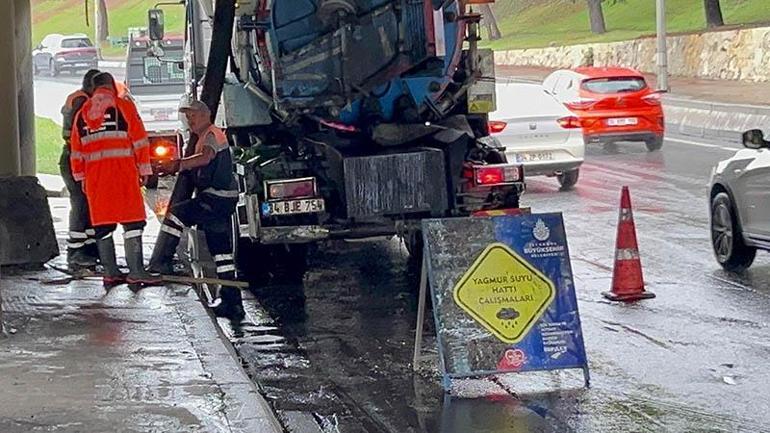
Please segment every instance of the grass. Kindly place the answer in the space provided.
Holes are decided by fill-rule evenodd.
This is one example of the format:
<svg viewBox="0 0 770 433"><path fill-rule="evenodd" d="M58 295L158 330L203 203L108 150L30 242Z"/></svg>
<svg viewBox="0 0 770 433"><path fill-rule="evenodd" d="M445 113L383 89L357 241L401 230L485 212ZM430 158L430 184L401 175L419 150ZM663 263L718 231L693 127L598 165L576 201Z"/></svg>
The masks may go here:
<svg viewBox="0 0 770 433"><path fill-rule="evenodd" d="M35 121L36 152L37 156L37 172L47 174L59 174L59 161L63 144L63 140L61 134L61 127L49 119L36 116Z"/></svg>
<svg viewBox="0 0 770 433"><path fill-rule="evenodd" d="M518 6L522 0L498 0L495 7L499 24L504 37L496 41L486 42L487 46L497 50L567 45L594 42L608 42L626 40L655 34L655 0L626 0L615 3L605 2L604 9L608 32L602 35L595 35L590 32L586 0L531 0L528 7ZM705 19L702 2L691 0L667 0L667 24L670 32L691 32L705 29ZM761 23L770 23L770 8L767 0L721 0L726 25L741 25Z"/></svg>
<svg viewBox="0 0 770 433"><path fill-rule="evenodd" d="M94 33L93 10L93 1L89 0L89 25L86 24L83 0L32 0L32 10L33 18L32 35L33 45L37 45L47 34L56 33L66 34L77 33L83 33L93 37ZM115 38L126 37L129 27L147 27L147 10L153 8L159 0L107 0L109 19L110 36ZM165 25L167 34L183 34L184 9L181 5L161 6L165 13ZM103 56L112 58L125 56L125 48L117 47L112 47L108 44L103 49Z"/></svg>

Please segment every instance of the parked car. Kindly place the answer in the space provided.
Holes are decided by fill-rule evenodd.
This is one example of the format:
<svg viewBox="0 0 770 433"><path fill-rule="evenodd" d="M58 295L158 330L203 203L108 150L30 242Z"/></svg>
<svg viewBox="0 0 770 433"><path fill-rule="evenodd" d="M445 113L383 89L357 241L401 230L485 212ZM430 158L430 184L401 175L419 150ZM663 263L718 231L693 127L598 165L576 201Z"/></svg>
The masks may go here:
<svg viewBox="0 0 770 433"><path fill-rule="evenodd" d="M97 51L90 39L84 34L63 35L57 34L50 34L45 37L32 53L33 59L33 70L36 76L42 71L46 71L52 76L58 76L64 69L74 73L98 67L98 58Z"/></svg>
<svg viewBox="0 0 770 433"><path fill-rule="evenodd" d="M579 175L579 169L584 160L585 145L579 119L551 95L544 91L542 85L518 83L498 83L497 90L498 110L490 115L489 130L505 149L506 155L509 162L523 163L526 177L542 175L547 176L556 176L563 189L569 189L577 183Z"/></svg>
<svg viewBox="0 0 770 433"><path fill-rule="evenodd" d="M739 151L732 157L721 162L712 170L710 196L712 245L717 260L722 267L728 271L739 272L749 268L754 261L757 249L770 250L770 142L764 139L762 130L752 130L744 133L743 140L745 148Z"/></svg>
<svg viewBox="0 0 770 433"><path fill-rule="evenodd" d="M545 79L543 85L545 89L563 103L580 118L586 143L610 143L620 141L644 141L649 152L662 148L665 130L665 122L661 102L661 94L649 87L643 75L637 71L627 68L582 67L572 70L560 70L553 73Z"/></svg>

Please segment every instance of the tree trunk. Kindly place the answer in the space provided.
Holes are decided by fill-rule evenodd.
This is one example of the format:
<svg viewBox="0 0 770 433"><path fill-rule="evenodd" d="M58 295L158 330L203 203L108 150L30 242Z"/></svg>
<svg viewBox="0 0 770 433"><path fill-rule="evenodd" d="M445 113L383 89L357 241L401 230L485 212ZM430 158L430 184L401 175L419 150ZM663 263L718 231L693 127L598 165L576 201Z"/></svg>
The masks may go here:
<svg viewBox="0 0 770 433"><path fill-rule="evenodd" d="M484 4L480 6L480 10L484 24L487 29L488 35L490 40L496 40L501 38L502 34L500 30L497 22L496 17L492 8L490 4Z"/></svg>
<svg viewBox="0 0 770 433"><path fill-rule="evenodd" d="M587 0L588 4L590 23L592 33L597 34L601 34L606 33L606 25L602 5L602 0Z"/></svg>
<svg viewBox="0 0 770 433"><path fill-rule="evenodd" d="M109 27L106 0L95 0L95 5L94 9L95 15L95 44L97 48L99 58L101 58L101 48L103 43L106 42L109 35Z"/></svg>
<svg viewBox="0 0 770 433"><path fill-rule="evenodd" d="M704 4L706 17L707 27L710 28L720 27L724 25L724 21L720 3L720 0L704 0Z"/></svg>

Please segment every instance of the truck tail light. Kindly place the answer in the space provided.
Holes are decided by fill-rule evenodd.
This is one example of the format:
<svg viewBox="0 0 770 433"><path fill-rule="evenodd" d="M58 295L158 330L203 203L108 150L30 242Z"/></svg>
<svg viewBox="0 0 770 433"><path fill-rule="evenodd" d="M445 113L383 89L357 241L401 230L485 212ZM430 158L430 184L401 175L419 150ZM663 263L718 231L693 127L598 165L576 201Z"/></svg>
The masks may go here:
<svg viewBox="0 0 770 433"><path fill-rule="evenodd" d="M489 121L488 124L488 132L491 134L499 133L503 131L507 126L507 123L502 121Z"/></svg>
<svg viewBox="0 0 770 433"><path fill-rule="evenodd" d="M166 160L175 159L176 157L177 148L176 144L166 139L151 139L151 157L155 159L159 159Z"/></svg>
<svg viewBox="0 0 770 433"><path fill-rule="evenodd" d="M300 179L269 181L265 181L265 189L267 197L270 200L309 198L317 196L317 187L315 178L304 178Z"/></svg>
<svg viewBox="0 0 770 433"><path fill-rule="evenodd" d="M577 117L573 116L569 116L558 119L557 121L562 128L567 129L572 129L581 128L582 124L581 120Z"/></svg>
<svg viewBox="0 0 770 433"><path fill-rule="evenodd" d="M522 166L511 164L497 164L495 165L472 165L466 168L464 172L464 177L471 179L476 186L493 186L511 184L519 181L523 179Z"/></svg>

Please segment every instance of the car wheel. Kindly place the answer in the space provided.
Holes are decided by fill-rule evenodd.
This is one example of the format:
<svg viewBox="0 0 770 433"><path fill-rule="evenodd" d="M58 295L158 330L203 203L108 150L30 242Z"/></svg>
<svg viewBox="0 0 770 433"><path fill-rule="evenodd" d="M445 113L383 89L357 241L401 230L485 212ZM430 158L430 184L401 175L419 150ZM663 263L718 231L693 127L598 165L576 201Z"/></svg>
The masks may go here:
<svg viewBox="0 0 770 433"><path fill-rule="evenodd" d="M648 150L650 152L656 151L661 149L662 148L664 139L663 136L656 136L655 138L646 140L645 143Z"/></svg>
<svg viewBox="0 0 770 433"><path fill-rule="evenodd" d="M756 257L756 249L745 244L732 200L728 194L723 192L718 194L712 199L711 208L711 230L712 246L718 263L726 270L732 272L741 272L750 267Z"/></svg>
<svg viewBox="0 0 770 433"><path fill-rule="evenodd" d="M556 176L561 186L561 190L568 190L575 186L578 180L579 176L579 169L574 169L560 174Z"/></svg>
<svg viewBox="0 0 770 433"><path fill-rule="evenodd" d="M49 73L51 77L56 77L58 76L60 72L58 68L56 66L53 60L50 60L49 63Z"/></svg>

